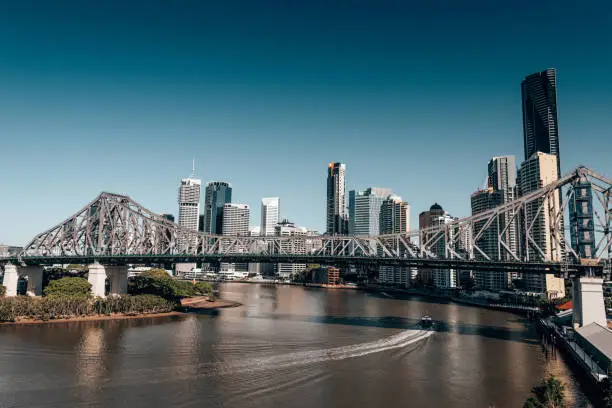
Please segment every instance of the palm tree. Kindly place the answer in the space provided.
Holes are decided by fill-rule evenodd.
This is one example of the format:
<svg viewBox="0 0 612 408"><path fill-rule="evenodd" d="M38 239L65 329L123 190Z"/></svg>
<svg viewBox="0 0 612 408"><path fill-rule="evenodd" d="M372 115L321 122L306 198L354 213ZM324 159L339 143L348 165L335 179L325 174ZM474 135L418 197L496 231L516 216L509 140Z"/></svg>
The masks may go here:
<svg viewBox="0 0 612 408"><path fill-rule="evenodd" d="M553 376L550 376L547 380L542 381L541 385L535 387L531 390L535 397L530 397L524 404L523 408L566 408L565 397L565 386L557 379Z"/></svg>

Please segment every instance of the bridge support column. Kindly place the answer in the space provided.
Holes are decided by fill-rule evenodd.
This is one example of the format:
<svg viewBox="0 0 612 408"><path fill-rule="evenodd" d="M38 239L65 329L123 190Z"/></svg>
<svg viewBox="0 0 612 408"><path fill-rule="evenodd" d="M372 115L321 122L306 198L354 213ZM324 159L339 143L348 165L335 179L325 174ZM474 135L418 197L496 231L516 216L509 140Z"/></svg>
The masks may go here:
<svg viewBox="0 0 612 408"><path fill-rule="evenodd" d="M127 294L127 266L113 266L111 267L107 267L108 274L110 282L110 294L114 296L119 296Z"/></svg>
<svg viewBox="0 0 612 408"><path fill-rule="evenodd" d="M607 328L603 291L603 279L592 277L575 277L573 280L573 324L575 328L582 327L594 322Z"/></svg>
<svg viewBox="0 0 612 408"><path fill-rule="evenodd" d="M91 290L94 297L105 297L106 270L104 266L96 263L88 266L88 281L92 286Z"/></svg>
<svg viewBox="0 0 612 408"><path fill-rule="evenodd" d="M20 274L28 277L27 290L27 296L42 296L43 271L42 267L38 266L27 266L23 268Z"/></svg>
<svg viewBox="0 0 612 408"><path fill-rule="evenodd" d="M2 285L6 287L6 297L13 297L17 295L17 287L19 278L18 267L15 265L9 264L4 267L4 276Z"/></svg>

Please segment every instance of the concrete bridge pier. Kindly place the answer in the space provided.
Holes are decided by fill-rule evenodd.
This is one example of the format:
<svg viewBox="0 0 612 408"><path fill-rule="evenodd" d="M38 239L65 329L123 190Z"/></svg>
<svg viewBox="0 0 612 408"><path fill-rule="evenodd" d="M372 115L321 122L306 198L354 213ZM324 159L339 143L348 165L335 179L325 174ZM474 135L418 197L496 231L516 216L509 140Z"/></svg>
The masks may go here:
<svg viewBox="0 0 612 408"><path fill-rule="evenodd" d="M127 266L110 266L106 268L107 272L110 282L110 294L114 296L119 296L127 294L127 277L128 273L127 270Z"/></svg>
<svg viewBox="0 0 612 408"><path fill-rule="evenodd" d="M31 266L21 267L11 264L5 266L4 278L2 283L6 288L6 296L8 297L17 296L17 291L18 281L21 276L27 276L28 280L27 287L27 296L42 296L42 291L43 271L41 266Z"/></svg>
<svg viewBox="0 0 612 408"><path fill-rule="evenodd" d="M606 317L603 293L603 279L595 277L585 277L577 277L573 278L573 322L574 328L586 326L594 322L607 327Z"/></svg>
<svg viewBox="0 0 612 408"><path fill-rule="evenodd" d="M19 277L18 266L11 264L7 264L4 269L4 276L2 285L6 287L6 297L12 297L17 295L17 288Z"/></svg>
<svg viewBox="0 0 612 408"><path fill-rule="evenodd" d="M94 297L105 297L105 284L107 275L105 267L103 265L96 263L88 265L88 282L92 285L91 290Z"/></svg>
<svg viewBox="0 0 612 408"><path fill-rule="evenodd" d="M42 296L43 271L42 267L38 266L27 266L22 268L21 267L20 275L28 277L27 290L27 296Z"/></svg>

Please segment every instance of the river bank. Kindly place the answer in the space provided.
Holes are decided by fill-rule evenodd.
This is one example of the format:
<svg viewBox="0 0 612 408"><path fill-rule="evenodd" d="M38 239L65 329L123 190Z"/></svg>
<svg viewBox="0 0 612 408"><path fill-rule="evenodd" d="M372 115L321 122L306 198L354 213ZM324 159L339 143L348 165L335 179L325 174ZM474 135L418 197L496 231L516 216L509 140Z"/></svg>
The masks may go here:
<svg viewBox="0 0 612 408"><path fill-rule="evenodd" d="M200 297L186 298L181 300L181 306L184 311L207 310L213 310L226 308L230 308L242 306L241 303L224 299L216 299L212 301L205 296Z"/></svg>
<svg viewBox="0 0 612 408"><path fill-rule="evenodd" d="M39 319L28 317L19 317L12 321L0 322L0 326L31 325L59 323L100 321L113 320L141 319L148 318L158 318L174 316L183 316L193 312L204 311L213 311L226 308L230 308L242 306L242 304L238 302L222 299L217 299L210 301L204 295L199 297L189 298L182 299L180 305L177 310L166 312L136 313L117 313L75 316L65 318Z"/></svg>

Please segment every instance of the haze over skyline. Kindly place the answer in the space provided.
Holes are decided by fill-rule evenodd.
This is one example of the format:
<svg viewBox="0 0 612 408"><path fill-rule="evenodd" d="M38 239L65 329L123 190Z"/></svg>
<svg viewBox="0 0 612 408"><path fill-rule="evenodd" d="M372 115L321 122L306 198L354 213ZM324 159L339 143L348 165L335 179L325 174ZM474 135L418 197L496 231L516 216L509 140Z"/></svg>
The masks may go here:
<svg viewBox="0 0 612 408"><path fill-rule="evenodd" d="M74 0L56 4L34 1L8 2L0 6L0 131L3 155L0 159L0 243L24 246L34 235L64 220L103 191L126 194L154 212L178 214L177 194L180 178L190 176L193 157L196 161L196 175L205 183L213 179L231 182L234 202L252 206L251 225L259 225L260 198L280 196L283 219L324 232L327 163L338 161L346 164L347 191L372 186L390 188L411 204L412 228L417 228L419 213L438 201L453 217L470 215L470 194L482 186L491 156L515 155L518 165L524 157L520 83L526 75L551 67L557 68L561 173L582 164L610 177L612 82L606 74L612 69L612 58L607 51L612 19L612 5L605 2L564 3L548 1L455 2L365 1L258 2L154 1L108 1L95 6Z"/></svg>

